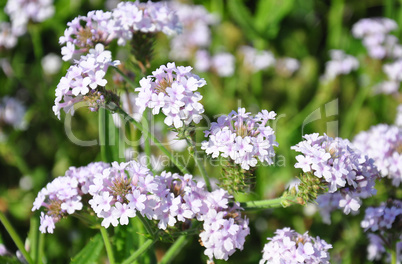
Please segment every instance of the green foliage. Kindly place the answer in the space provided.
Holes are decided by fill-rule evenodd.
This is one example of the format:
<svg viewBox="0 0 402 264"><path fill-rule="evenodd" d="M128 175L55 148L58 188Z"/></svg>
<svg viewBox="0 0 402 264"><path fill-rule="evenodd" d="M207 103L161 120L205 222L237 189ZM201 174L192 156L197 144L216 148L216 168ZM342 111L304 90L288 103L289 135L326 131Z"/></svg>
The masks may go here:
<svg viewBox="0 0 402 264"><path fill-rule="evenodd" d="M78 254L71 259L71 263L74 264L89 264L98 263L98 260L103 248L103 243L102 238L100 234L96 234L86 245Z"/></svg>

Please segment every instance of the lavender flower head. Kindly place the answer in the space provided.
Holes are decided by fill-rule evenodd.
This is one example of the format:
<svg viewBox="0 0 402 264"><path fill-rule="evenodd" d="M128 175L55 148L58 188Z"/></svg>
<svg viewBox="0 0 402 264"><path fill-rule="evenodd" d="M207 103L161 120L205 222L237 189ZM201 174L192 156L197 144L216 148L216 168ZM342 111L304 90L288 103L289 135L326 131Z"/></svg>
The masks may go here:
<svg viewBox="0 0 402 264"><path fill-rule="evenodd" d="M5 125L11 126L15 129L17 129L22 130L26 128L27 124L24 118L26 111L26 110L23 104L17 99L8 96L4 96L6 97L0 98L0 133L1 131L1 127Z"/></svg>
<svg viewBox="0 0 402 264"><path fill-rule="evenodd" d="M133 35L137 31L145 33L151 33L162 32L167 35L172 35L176 33L181 32L182 28L181 24L175 12L168 6L166 2L153 2L149 1L145 3L141 3L138 1L134 2L121 2L113 11L113 19L115 22L115 28L119 45L124 45L126 41L131 40Z"/></svg>
<svg viewBox="0 0 402 264"><path fill-rule="evenodd" d="M163 172L159 175L152 175L148 168L135 161L121 163L115 162L110 165L106 163L92 163L87 166L78 168L72 167L66 172L65 176L56 178L39 192L32 209L34 211L44 207L46 212L41 212L41 220L40 231L44 233L53 233L56 223L62 218L73 214L88 213L97 217L104 227L123 225L127 225L130 219L139 214L155 222L158 229L165 230L181 222L189 226L193 219L203 222L200 240L206 249L205 254L211 259L226 259L238 249L242 249L246 237L249 233L248 220L241 217L241 207L236 203L229 205L231 197L222 189L218 189L212 192L208 192L203 181L196 182L190 174L182 176L176 173Z"/></svg>
<svg viewBox="0 0 402 264"><path fill-rule="evenodd" d="M368 131L361 132L354 138L353 145L363 153L367 153L367 155L373 159L380 172L382 177L386 177L392 180L392 185L398 187L402 181L402 171L401 167L402 161L401 149L402 143L402 129L396 126L383 124L371 127Z"/></svg>
<svg viewBox="0 0 402 264"><path fill-rule="evenodd" d="M125 45L127 41L131 40L133 36L136 32L151 33L162 32L169 35L180 32L181 26L175 13L168 7L166 3L154 3L150 1L146 3L137 2L121 2L115 9L110 12L106 12L99 10L88 12L87 16L79 16L67 23L68 27L58 42L65 45L62 49L63 60L70 60L74 54L80 54L85 52L94 47L97 43L101 43L106 46L116 38L119 45Z"/></svg>
<svg viewBox="0 0 402 264"><path fill-rule="evenodd" d="M200 50L196 52L195 59L195 69L200 72L205 72L209 70L215 73L219 76L224 77L232 76L235 70L235 58L232 54L225 52L221 52L216 54L212 56L205 50Z"/></svg>
<svg viewBox="0 0 402 264"><path fill-rule="evenodd" d="M95 109L104 99L104 95L97 91L97 87L104 87L107 83L105 76L109 66L116 66L121 62L117 61L112 61L111 52L107 50L105 50L103 44L97 43L94 49L90 49L88 54L84 56L81 56L80 60L76 60L74 65L70 66L65 77L62 77L56 89L56 94L55 105L53 106L53 110L60 120L60 110L64 109L67 114L69 112L74 113L74 104L85 99L90 99L93 101L87 100L90 106Z"/></svg>
<svg viewBox="0 0 402 264"><path fill-rule="evenodd" d="M345 54L345 52L341 50L331 50L330 52L330 56L331 60L326 63L326 64L325 72L323 78L326 80L331 80L335 78L339 75L344 75L348 74L353 70L355 70L359 67L359 63L357 59L351 55Z"/></svg>
<svg viewBox="0 0 402 264"><path fill-rule="evenodd" d="M152 109L152 114L157 115L161 110L166 117L164 121L166 125L180 128L184 125L188 125L192 122L199 123L202 118L201 114L204 112L203 105L199 102L203 97L197 92L198 88L203 87L206 83L204 79L196 75L191 73L192 67L177 66L173 63L168 63L166 66L162 65L149 76L140 80L141 87L136 89L139 93L136 103L141 114L147 108Z"/></svg>
<svg viewBox="0 0 402 264"><path fill-rule="evenodd" d="M240 52L244 57L243 62L245 67L249 69L253 72L258 72L258 71L266 69L274 65L275 65L276 60L272 52L264 50L257 50L254 48L250 46L243 46L241 47L240 48Z"/></svg>
<svg viewBox="0 0 402 264"><path fill-rule="evenodd" d="M18 38L18 34L17 36L13 31L10 23L6 22L0 22L0 50L5 49L10 49L16 46Z"/></svg>
<svg viewBox="0 0 402 264"><path fill-rule="evenodd" d="M278 264L313 263L329 263L330 256L329 255L328 250L332 248L332 245L317 237L316 238L309 236L307 232L302 235L289 228L277 229L273 238L268 238L269 242L264 246L263 252L263 256L259 263L263 264L267 263Z"/></svg>
<svg viewBox="0 0 402 264"><path fill-rule="evenodd" d="M85 16L79 16L75 18L70 22L67 23L67 27L63 36L60 37L59 42L61 45L66 44L61 48L62 59L65 61L72 59L74 54L80 54L88 52L90 49L94 48L97 43L100 43L107 46L116 36L115 29L115 22L112 18L112 13L99 10L91 11Z"/></svg>
<svg viewBox="0 0 402 264"><path fill-rule="evenodd" d="M221 156L225 158L230 158L235 164L239 164L243 169L247 170L257 165L258 161L262 162L266 162L270 165L273 164L274 151L273 147L279 145L275 140L274 130L268 125L268 121L275 119L276 113L272 111L263 110L255 116L251 116L251 113L246 112L245 108L239 108L237 112L233 111L228 115L223 115L218 118L217 122L213 122L209 130L204 131L205 137L209 137L208 141L204 141L201 148L214 158Z"/></svg>
<svg viewBox="0 0 402 264"><path fill-rule="evenodd" d="M189 60L197 50L209 47L211 38L210 26L215 24L218 22L218 18L214 15L209 13L203 5L187 5L174 1L171 5L172 9L175 10L179 20L183 26L181 34L174 35L171 41L170 57L175 60Z"/></svg>
<svg viewBox="0 0 402 264"><path fill-rule="evenodd" d="M334 197L340 198L338 202L338 207L343 208L344 213L348 214L352 211L358 211L361 204L361 198L368 198L376 193L374 186L379 173L377 169L374 165L374 161L368 157L353 149L351 144L348 140L339 138L332 138L326 135L321 136L317 133L304 136L304 140L291 148L303 154L296 156L297 162L294 167L302 169L304 173L317 177L328 189L328 194L324 194L327 199L319 198L317 201L321 207L326 208L323 202Z"/></svg>
<svg viewBox="0 0 402 264"><path fill-rule="evenodd" d="M18 37L25 33L27 29L27 25L30 20L34 22L41 22L53 16L54 12L53 0L8 0L5 7L5 11L10 17L13 31Z"/></svg>
<svg viewBox="0 0 402 264"><path fill-rule="evenodd" d="M65 217L83 209L82 196L88 193L89 186L92 182L93 176L101 172L110 165L100 162L96 163L92 163L87 166L78 168L72 167L68 170L64 176L56 178L39 192L33 204L32 212L44 207L47 213L41 212L40 223L40 231L43 233L53 233L56 223Z"/></svg>
<svg viewBox="0 0 402 264"><path fill-rule="evenodd" d="M367 234L369 240L369 244L367 248L368 258L370 261L382 259L384 254L389 250L395 250L399 253L402 249L402 236L399 231L402 220L402 202L398 200L394 200L388 204L384 203L377 207L368 207L365 212L365 217L361 222L361 226L365 232L370 231ZM402 262L402 255L397 252L397 261ZM396 248L389 248L394 247Z"/></svg>
<svg viewBox="0 0 402 264"><path fill-rule="evenodd" d="M392 31L397 29L398 27L397 23L393 20L388 18L366 18L360 20L355 24L353 25L352 32L355 38L362 39L364 46L368 49L369 55L373 58L378 59L382 59L386 57L401 57L402 47L398 42L398 40L395 36L388 34Z"/></svg>

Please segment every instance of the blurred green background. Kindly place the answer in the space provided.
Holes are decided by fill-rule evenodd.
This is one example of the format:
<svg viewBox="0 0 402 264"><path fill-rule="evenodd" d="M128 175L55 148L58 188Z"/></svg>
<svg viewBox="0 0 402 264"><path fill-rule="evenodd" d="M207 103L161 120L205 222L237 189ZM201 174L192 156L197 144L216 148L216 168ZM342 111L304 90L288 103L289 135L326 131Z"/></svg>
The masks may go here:
<svg viewBox="0 0 402 264"><path fill-rule="evenodd" d="M306 0L264 0L256 1L224 0L193 1L221 17L220 23L212 27L212 41L210 51L225 50L235 55L240 45L251 45L258 49L270 50L277 57L292 57L300 61L300 69L290 76L280 75L272 68L254 73L245 72L237 56L235 74L230 77L219 77L211 72L198 73L209 83L201 91L206 115L213 119L220 114L226 114L240 106L254 113L264 109L277 112L279 117L275 129L279 144L275 166L259 167L256 172L257 178L255 189L250 195L239 195L238 199L246 200L280 197L287 182L300 172L293 167L296 153L289 148L302 140L302 125L309 115L317 109L324 115L324 108L327 103L336 102L337 114L311 122L304 128L303 133L324 132L352 140L355 134L376 124L394 122L398 98L387 95L374 95L371 88L386 78L380 69L385 61L370 59L360 40L354 38L350 32L352 25L360 19L368 17L388 17L396 20L400 28L393 33L400 39L402 31L402 13L401 0L334 0L330 1ZM45 75L41 65L41 58L48 53L61 54L58 39L64 32L67 22L94 9L105 9L105 2L100 0L86 1L55 0L55 16L39 24L29 24L28 33L18 39L18 45L10 50L0 50L0 58L8 60L13 71L11 76L0 70L0 98L8 95L19 98L27 108L27 129L22 131L10 129L6 140L0 142L0 210L4 212L17 230L21 238L25 239L31 228L38 226L39 212L31 213L32 203L39 190L55 177L63 175L70 166L82 166L101 159L99 146L81 147L67 139L64 125L65 115L59 121L52 111L56 86L70 64L66 61L56 75ZM309 231L314 236L319 236L335 246L331 254L332 263L369 263L366 259L366 247L368 242L359 224L364 215L344 215L339 212L334 213L331 226L323 224L319 214L306 215L302 207L294 206L286 209L267 210L249 213L251 233L242 252L237 252L229 259L229 263L258 263L263 246L276 229L288 226L299 232ZM67 263L97 231L89 229L75 218L59 221L54 234L45 235L45 251L48 263ZM361 67L347 76L341 76L327 83L320 81L331 49L340 49L359 58ZM83 140L98 139L98 114L81 108L72 118L72 129L77 137ZM206 258L202 253L203 249L194 237L174 263L205 263ZM151 70L169 61L169 38L159 35L155 48L155 57ZM17 249L1 225L0 228L2 241L12 253ZM386 189L380 186L379 195L368 200L365 205L374 204L386 199ZM207 165L208 174L218 177L221 169ZM3 11L6 1L0 1L0 20L7 21L8 17ZM340 129L327 131L327 123L336 120ZM204 139L201 128L197 133L198 143ZM161 251L167 248L168 244L159 243L156 247ZM191 65L192 62L178 62L179 65ZM113 88L113 82L109 82L108 90ZM208 125L204 120L199 126Z"/></svg>

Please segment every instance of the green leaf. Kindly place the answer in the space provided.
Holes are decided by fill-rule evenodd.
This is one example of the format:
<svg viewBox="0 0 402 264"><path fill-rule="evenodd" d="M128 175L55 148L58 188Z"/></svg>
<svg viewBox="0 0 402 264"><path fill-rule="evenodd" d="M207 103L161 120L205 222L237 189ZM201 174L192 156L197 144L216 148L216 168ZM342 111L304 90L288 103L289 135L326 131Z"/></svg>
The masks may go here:
<svg viewBox="0 0 402 264"><path fill-rule="evenodd" d="M72 258L71 263L74 264L89 264L96 263L103 248L103 242L102 238L100 234L96 234L90 241L76 256Z"/></svg>
<svg viewBox="0 0 402 264"><path fill-rule="evenodd" d="M257 5L255 18L254 23L255 28L265 36L271 38L275 38L279 30L279 24L284 17L291 11L294 4L294 0L270 0L268 1L264 0L260 0Z"/></svg>
<svg viewBox="0 0 402 264"><path fill-rule="evenodd" d="M254 26L252 15L250 13L248 9L241 0L230 0L232 1L228 1L228 9L230 14L233 18L240 26L243 30L243 31L247 36L250 39L260 38L260 34L259 33Z"/></svg>

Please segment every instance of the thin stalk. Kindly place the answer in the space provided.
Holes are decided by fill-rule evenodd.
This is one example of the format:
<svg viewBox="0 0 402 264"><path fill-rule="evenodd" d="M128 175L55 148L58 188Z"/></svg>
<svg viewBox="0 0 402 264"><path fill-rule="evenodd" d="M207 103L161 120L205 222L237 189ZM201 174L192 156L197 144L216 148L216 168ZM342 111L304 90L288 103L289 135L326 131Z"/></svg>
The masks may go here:
<svg viewBox="0 0 402 264"><path fill-rule="evenodd" d="M30 228L29 232L30 250L30 255L34 262L37 263L38 263L38 242L39 236L38 238L39 228L39 219L35 217L34 217L30 219Z"/></svg>
<svg viewBox="0 0 402 264"><path fill-rule="evenodd" d="M188 240L188 236L186 235L181 235L168 250L163 257L159 264L167 264L172 262L174 258L178 255L183 247L187 244Z"/></svg>
<svg viewBox="0 0 402 264"><path fill-rule="evenodd" d="M155 173L152 167L151 160L151 140L148 136L145 140L144 145L144 149L147 160L146 163L149 170L155 175ZM148 109L145 112L145 116L147 124L147 127L150 127L149 120L149 115L150 113Z"/></svg>
<svg viewBox="0 0 402 264"><path fill-rule="evenodd" d="M112 162L113 160L113 153L111 152L109 131L109 114L105 109L101 108L100 107L99 112L98 128L101 153L102 161L107 162Z"/></svg>
<svg viewBox="0 0 402 264"><path fill-rule="evenodd" d="M297 202L297 197L287 196L285 197L283 196L278 198L268 200L252 201L245 202L241 202L240 205L242 207L246 210L256 210L263 209L276 208L283 207L283 202L287 202L296 204Z"/></svg>
<svg viewBox="0 0 402 264"><path fill-rule="evenodd" d="M139 214L140 215L137 215L139 219L140 219L144 226L147 232L152 236L154 235L154 233L149 223L148 219L143 217L143 216Z"/></svg>
<svg viewBox="0 0 402 264"><path fill-rule="evenodd" d="M24 257L26 261L30 264L34 264L34 263L31 257L25 249L24 245L22 241L8 220L3 213L3 212L0 211L0 220L3 224L5 228L20 251Z"/></svg>
<svg viewBox="0 0 402 264"><path fill-rule="evenodd" d="M135 126L144 134L149 137L162 152L168 157L183 174L190 174L190 173L185 166L180 163L178 159L174 157L172 153L167 150L163 145L148 129L144 129L142 125L131 117L125 111L118 107L116 109L112 109L112 111L114 111L123 115L125 120L129 121Z"/></svg>
<svg viewBox="0 0 402 264"><path fill-rule="evenodd" d="M121 263L124 264L130 264L134 262L138 257L149 249L156 241L152 239L149 239L143 243L140 248L139 248L128 258L123 262Z"/></svg>
<svg viewBox="0 0 402 264"><path fill-rule="evenodd" d="M44 263L42 262L44 250L44 237L45 237L43 233L39 233L38 251L38 253L36 261L37 264Z"/></svg>
<svg viewBox="0 0 402 264"><path fill-rule="evenodd" d="M108 237L107 231L105 227L101 226L100 229L101 234L103 239L107 254L108 258L110 264L115 264L113 249L112 249L110 241Z"/></svg>
<svg viewBox="0 0 402 264"><path fill-rule="evenodd" d="M396 250L390 250L391 256L391 264L397 264L397 254Z"/></svg>
<svg viewBox="0 0 402 264"><path fill-rule="evenodd" d="M370 87L364 87L360 88L351 106L348 110L345 117L344 122L342 126L340 136L345 138L349 137L356 123L356 122L359 112L363 105L370 91Z"/></svg>
<svg viewBox="0 0 402 264"><path fill-rule="evenodd" d="M206 184L207 189L210 193L212 190L212 188L205 168L202 162L200 162L198 155L197 149L195 144L190 135L186 135L186 140L189 146L191 146L193 150L193 154L195 162Z"/></svg>

